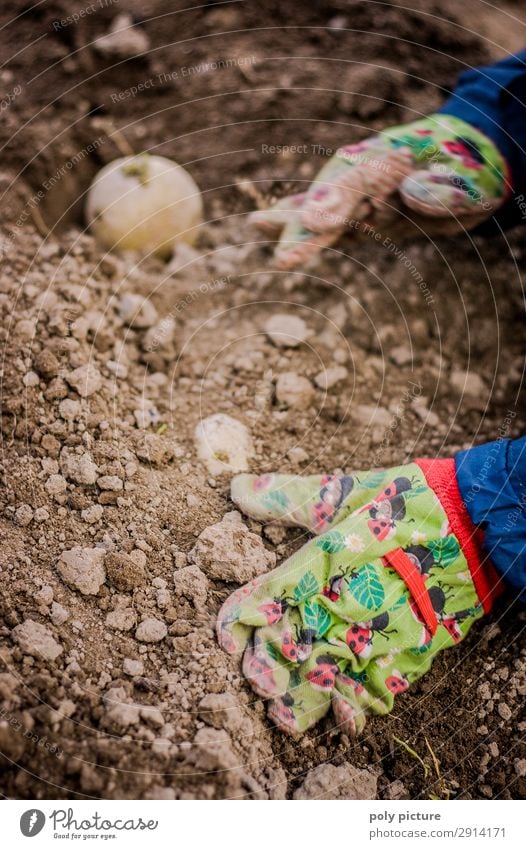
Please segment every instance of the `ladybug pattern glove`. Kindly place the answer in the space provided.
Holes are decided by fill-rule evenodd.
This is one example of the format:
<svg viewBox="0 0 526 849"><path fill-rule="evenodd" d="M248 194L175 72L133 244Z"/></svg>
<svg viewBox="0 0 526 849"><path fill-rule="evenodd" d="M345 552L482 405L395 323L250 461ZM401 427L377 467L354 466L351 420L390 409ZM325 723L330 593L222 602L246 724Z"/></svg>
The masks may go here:
<svg viewBox="0 0 526 849"><path fill-rule="evenodd" d="M232 498L244 512L261 521L278 521L304 527L318 535L275 570L236 590L221 607L217 624L218 641L228 653L242 655L242 671L256 694L268 701L268 714L279 728L295 735L306 731L332 709L338 727L350 733L360 732L368 714L387 714L392 708L394 698L428 670L437 651L456 645L488 607L492 591L491 567L481 563L473 539L473 528L457 491L453 461L419 462L385 471L359 472L349 475L296 477L284 475L237 476L232 483ZM434 488L428 479L437 480Z"/></svg>
<svg viewBox="0 0 526 849"><path fill-rule="evenodd" d="M281 199L270 209L252 213L250 220L270 237L281 235L275 254L276 265L283 269L293 268L305 262L325 247L332 245L345 231L368 237L380 232L387 236L410 229L412 224L433 234L446 234L472 228L486 219L505 201L507 192L506 163L494 143L474 127L455 116L437 114L408 124L393 128L362 142L341 148L322 169L306 192Z"/></svg>

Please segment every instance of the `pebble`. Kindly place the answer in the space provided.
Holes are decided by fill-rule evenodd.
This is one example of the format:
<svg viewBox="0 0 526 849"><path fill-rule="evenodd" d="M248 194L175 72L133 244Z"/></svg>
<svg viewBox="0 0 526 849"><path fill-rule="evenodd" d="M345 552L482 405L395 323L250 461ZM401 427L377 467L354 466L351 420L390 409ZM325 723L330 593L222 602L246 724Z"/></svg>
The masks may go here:
<svg viewBox="0 0 526 849"><path fill-rule="evenodd" d="M91 456L88 452L78 454L68 448L64 448L61 452L59 461L62 474L67 478L77 483L84 485L90 485L94 484L97 478L98 468Z"/></svg>
<svg viewBox="0 0 526 849"><path fill-rule="evenodd" d="M165 722L162 713L157 708L150 706L141 706L140 713L141 718L149 725L154 728L160 728L164 726Z"/></svg>
<svg viewBox="0 0 526 849"><path fill-rule="evenodd" d="M81 516L82 520L88 524L94 524L101 520L104 512L102 505L98 505L93 505L81 511Z"/></svg>
<svg viewBox="0 0 526 849"><path fill-rule="evenodd" d="M24 503L19 506L15 512L15 520L18 525L22 527L28 526L31 522L34 516L32 508L27 504Z"/></svg>
<svg viewBox="0 0 526 849"><path fill-rule="evenodd" d="M64 606L57 602L53 601L51 605L50 614L51 621L54 625L59 626L65 623L69 617L69 612Z"/></svg>
<svg viewBox="0 0 526 849"><path fill-rule="evenodd" d="M497 707L497 711L502 719L506 721L510 720L513 714L509 706L505 702L500 702Z"/></svg>
<svg viewBox="0 0 526 849"><path fill-rule="evenodd" d="M123 662L123 669L124 673L132 677L136 676L140 676L144 674L144 663L140 660L129 658L125 658Z"/></svg>
<svg viewBox="0 0 526 849"><path fill-rule="evenodd" d="M35 598L38 602L48 606L52 603L54 594L53 589L50 585L43 585L39 591L35 594Z"/></svg>
<svg viewBox="0 0 526 849"><path fill-rule="evenodd" d="M98 487L103 490L116 491L121 491L123 488L123 482L118 476L114 475L104 475L96 479Z"/></svg>
<svg viewBox="0 0 526 849"><path fill-rule="evenodd" d="M231 474L248 470L249 465L248 461L254 452L251 434L245 425L239 421L225 414L218 413L202 420L195 429L195 436L198 457L205 463L209 473L215 476L225 473Z"/></svg>
<svg viewBox="0 0 526 849"><path fill-rule="evenodd" d="M302 784L293 795L293 800L305 800L309 799L324 800L375 800L377 795L377 777L365 769L359 769L348 763L341 766L326 763L318 766L308 772Z"/></svg>
<svg viewBox="0 0 526 849"><path fill-rule="evenodd" d="M105 622L107 626L115 630L128 631L134 627L136 623L136 616L134 610L131 608L125 607L110 612L106 615Z"/></svg>
<svg viewBox="0 0 526 849"><path fill-rule="evenodd" d="M450 376L450 385L458 392L482 400L487 396L487 389L483 381L478 374L471 372L467 372L459 370L453 370Z"/></svg>
<svg viewBox="0 0 526 849"><path fill-rule="evenodd" d="M348 377L348 370L342 366L334 366L325 369L318 374L314 379L316 385L323 390L328 390L335 386L335 385Z"/></svg>
<svg viewBox="0 0 526 849"><path fill-rule="evenodd" d="M105 561L105 565L108 581L120 591L130 592L137 588L146 585L147 577L145 566L146 562L146 557L143 552L137 550L131 553L121 552L112 552L107 555Z"/></svg>
<svg viewBox="0 0 526 849"><path fill-rule="evenodd" d="M140 720L140 706L128 703L126 691L124 687L114 687L108 690L104 697L104 702L106 709L106 713L105 720L107 725L116 730L122 731L132 725L137 724Z"/></svg>
<svg viewBox="0 0 526 849"><path fill-rule="evenodd" d="M243 713L242 707L233 694L229 693L224 693L214 694L210 693L205 696L199 704L198 708L199 716L206 724L218 729L224 729L232 734L236 734L243 733L244 736L250 733L251 729L251 722Z"/></svg>
<svg viewBox="0 0 526 849"><path fill-rule="evenodd" d="M275 346L286 348L296 348L307 339L310 334L309 329L303 319L297 316L285 314L276 314L267 320L264 325L264 331Z"/></svg>
<svg viewBox="0 0 526 849"><path fill-rule="evenodd" d="M384 408L371 405L357 405L353 410L353 416L361 425L369 427L387 427L393 422L393 415L389 411Z"/></svg>
<svg viewBox="0 0 526 849"><path fill-rule="evenodd" d="M55 639L50 631L43 625L30 619L26 619L23 623L15 627L11 633L14 640L19 645L23 652L37 658L41 658L45 660L54 660L62 653L63 649Z"/></svg>
<svg viewBox="0 0 526 849"><path fill-rule="evenodd" d="M389 352L389 358L395 365L402 366L410 364L413 360L413 355L410 348L404 345L400 345L392 348Z"/></svg>
<svg viewBox="0 0 526 849"><path fill-rule="evenodd" d="M149 618L142 621L136 629L135 636L138 641L149 643L158 642L164 639L167 635L167 627L163 621L153 618Z"/></svg>
<svg viewBox="0 0 526 849"><path fill-rule="evenodd" d="M58 563L58 571L65 582L70 586L85 595L96 595L106 579L106 572L103 564L106 553L102 548L85 548L78 546L63 552Z"/></svg>
<svg viewBox="0 0 526 849"><path fill-rule="evenodd" d="M105 57L112 59L129 59L139 54L146 54L150 45L150 41L146 33L141 29L135 26L132 15L123 12L115 17L109 29L108 33L96 39L93 43L94 50Z"/></svg>
<svg viewBox="0 0 526 849"><path fill-rule="evenodd" d="M62 475L58 474L53 474L49 476L46 482L45 487L48 493L53 496L62 495L66 491L67 487L67 481Z"/></svg>
<svg viewBox="0 0 526 849"><path fill-rule="evenodd" d="M42 507L36 509L34 514L34 518L37 523L41 523L48 520L50 515L46 508Z"/></svg>
<svg viewBox="0 0 526 849"><path fill-rule="evenodd" d="M293 372L286 372L279 375L276 382L276 398L279 403L293 409L307 409L311 404L314 394L314 389L308 379Z"/></svg>
<svg viewBox="0 0 526 849"><path fill-rule="evenodd" d="M49 379L58 375L59 367L59 361L53 352L48 350L42 350L34 359L33 364L36 372L45 379Z"/></svg>
<svg viewBox="0 0 526 849"><path fill-rule="evenodd" d="M134 411L134 415L137 427L140 429L145 429L160 422L160 414L155 404L150 400L146 398L141 398L139 401L139 405Z"/></svg>
<svg viewBox="0 0 526 849"><path fill-rule="evenodd" d="M92 395L100 389L102 385L102 378L99 372L95 366L90 363L79 367L65 376L67 383L75 389L81 397L88 397Z"/></svg>
<svg viewBox="0 0 526 849"><path fill-rule="evenodd" d="M143 350L148 351L153 351L165 348L173 342L175 335L175 321L172 317L167 317L148 329L143 338L142 343Z"/></svg>
<svg viewBox="0 0 526 849"><path fill-rule="evenodd" d="M59 407L59 413L62 418L67 421L74 421L80 417L82 409L81 403L73 399L67 398L60 402Z"/></svg>
<svg viewBox="0 0 526 849"><path fill-rule="evenodd" d="M24 386L30 388L38 386L39 382L39 377L37 373L33 371L29 371L24 375L23 382Z"/></svg>
<svg viewBox="0 0 526 849"><path fill-rule="evenodd" d="M299 446L295 446L286 453L288 457L294 464L299 464L305 462L309 459L309 455L304 449Z"/></svg>
<svg viewBox="0 0 526 849"><path fill-rule="evenodd" d="M158 314L156 309L151 301L139 295L130 293L124 293L120 299L119 304L119 314L122 321L126 324L135 329L146 329L157 323L158 319Z"/></svg>
<svg viewBox="0 0 526 849"><path fill-rule="evenodd" d="M106 361L106 367L114 374L116 378L121 379L125 379L128 374L128 367L124 363L111 360Z"/></svg>
<svg viewBox="0 0 526 849"><path fill-rule="evenodd" d="M182 596L193 602L197 610L205 610L209 587L209 583L207 578L203 571L196 564L184 566L184 567L174 572L173 580L175 592L177 596Z"/></svg>
<svg viewBox="0 0 526 849"><path fill-rule="evenodd" d="M237 512L233 511L223 517L222 521L204 529L189 555L190 560L201 568L208 577L238 583L245 583L257 576L274 568L276 560L275 553L267 550L259 536L249 531Z"/></svg>

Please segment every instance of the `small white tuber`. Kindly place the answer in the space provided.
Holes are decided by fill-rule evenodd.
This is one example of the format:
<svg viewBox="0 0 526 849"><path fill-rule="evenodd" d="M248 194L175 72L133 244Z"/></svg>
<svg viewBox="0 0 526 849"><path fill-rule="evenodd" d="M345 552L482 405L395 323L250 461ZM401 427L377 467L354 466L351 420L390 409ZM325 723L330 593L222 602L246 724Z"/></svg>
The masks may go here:
<svg viewBox="0 0 526 849"><path fill-rule="evenodd" d="M144 153L139 155L116 159L101 170L94 179L88 192L86 207L86 219L93 233L100 243L109 249L149 251L163 258L169 258L177 242L191 243L196 239L198 225L202 222L202 198L198 187L193 179L183 168L167 158Z"/></svg>

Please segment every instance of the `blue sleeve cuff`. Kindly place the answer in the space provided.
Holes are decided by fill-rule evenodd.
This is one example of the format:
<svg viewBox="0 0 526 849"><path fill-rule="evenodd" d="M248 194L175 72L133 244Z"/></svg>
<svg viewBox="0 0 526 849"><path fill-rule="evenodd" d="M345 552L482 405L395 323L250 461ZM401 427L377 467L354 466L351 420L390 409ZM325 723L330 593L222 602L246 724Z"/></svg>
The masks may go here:
<svg viewBox="0 0 526 849"><path fill-rule="evenodd" d="M516 591L520 600L526 602L526 437L515 440L499 440L461 452L455 458L458 486L472 522L484 530L484 544L496 569L510 588Z"/></svg>
<svg viewBox="0 0 526 849"><path fill-rule="evenodd" d="M526 50L490 66L472 69L462 74L453 93L438 112L456 116L477 128L492 139L508 163L512 184L512 195L491 220L478 228L479 232L498 232L499 226L506 229L524 221L524 206L519 201L526 193Z"/></svg>

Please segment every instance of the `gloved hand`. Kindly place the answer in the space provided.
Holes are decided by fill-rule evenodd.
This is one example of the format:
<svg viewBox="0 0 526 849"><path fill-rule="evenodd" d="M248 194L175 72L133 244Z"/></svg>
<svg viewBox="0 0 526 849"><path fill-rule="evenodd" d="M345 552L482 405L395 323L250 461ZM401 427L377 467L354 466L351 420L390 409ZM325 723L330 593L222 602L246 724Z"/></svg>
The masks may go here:
<svg viewBox="0 0 526 849"><path fill-rule="evenodd" d="M252 213L249 220L271 237L281 235L275 254L276 266L282 269L289 269L304 263L323 248L332 245L346 229L356 236L371 236L380 233L390 237L403 235L414 226L430 235L447 234L472 228L486 219L504 202L509 186L506 163L494 143L474 127L455 116L436 114L420 120L393 128L362 142L341 148L321 170L307 192L283 198L269 209Z"/></svg>
<svg viewBox="0 0 526 849"><path fill-rule="evenodd" d="M318 535L274 571L259 577L232 593L218 615L217 632L220 644L230 654L243 653L243 672L255 692L269 701L269 715L279 728L297 735L312 726L332 708L339 728L353 733L362 730L366 715L389 713L395 697L428 670L437 651L456 645L491 603L498 581L489 563L481 563L474 529L458 491L453 460L422 461L385 471L357 472L349 475L296 477L287 475L235 476L232 485L232 498L242 511L261 521L278 521L307 528Z"/></svg>

